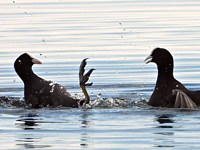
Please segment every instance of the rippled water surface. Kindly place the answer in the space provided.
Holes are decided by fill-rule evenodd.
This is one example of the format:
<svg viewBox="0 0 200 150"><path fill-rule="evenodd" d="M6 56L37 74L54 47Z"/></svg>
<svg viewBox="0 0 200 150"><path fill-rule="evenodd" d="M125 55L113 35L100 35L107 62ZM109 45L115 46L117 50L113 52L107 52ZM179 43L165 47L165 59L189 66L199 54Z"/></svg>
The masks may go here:
<svg viewBox="0 0 200 150"><path fill-rule="evenodd" d="M88 90L93 100L97 100L99 104L91 109L46 108L37 110L12 107L6 104L1 104L0 111L0 149L24 149L28 148L43 149L164 149L200 149L200 111L187 111L171 109L152 108L146 105L154 87L157 72L155 64L144 65L144 59L150 54L152 49L156 47L163 47L169 50L173 54L175 62L175 77L192 90L200 89L200 1L196 0L187 1L171 0L166 1L158 0L70 0L14 0L0 0L0 7L0 96L5 96L23 99L23 83L14 71L13 64L15 60L20 54L27 52L42 61L43 65L35 65L33 69L39 76L59 83L66 87L72 95L82 97L78 83L78 71L81 60L89 57L87 68L96 68L90 80L95 83Z"/></svg>

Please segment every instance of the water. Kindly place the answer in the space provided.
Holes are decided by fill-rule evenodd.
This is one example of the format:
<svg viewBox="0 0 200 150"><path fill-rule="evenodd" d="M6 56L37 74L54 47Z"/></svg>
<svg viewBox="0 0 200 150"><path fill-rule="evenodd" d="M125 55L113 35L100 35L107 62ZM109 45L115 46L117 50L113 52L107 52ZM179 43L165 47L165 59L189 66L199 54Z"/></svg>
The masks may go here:
<svg viewBox="0 0 200 150"><path fill-rule="evenodd" d="M187 1L169 0L165 2L158 0L147 1L143 0L49 0L43 2L39 0L20 0L12 1L0 0L0 59L0 96L10 96L18 99L23 98L23 85L13 68L13 63L20 54L26 52L41 60L43 64L34 66L34 71L43 78L57 82L65 86L72 95L82 96L78 84L78 68L82 59L89 58L87 69L96 68L90 80L94 82L94 86L87 89L93 100L100 99L101 104L91 109L65 109L57 108L53 109L47 108L35 110L19 108L3 105L0 109L0 135L1 149L24 149L28 148L43 149L164 149L200 149L199 111L187 111L171 109L151 108L145 104L152 92L155 83L157 70L154 64L145 65L143 61L155 47L163 47L170 50L174 57L175 63L175 77L192 90L200 89L199 79L200 73L200 48L199 44L200 36L200 2L196 0Z"/></svg>

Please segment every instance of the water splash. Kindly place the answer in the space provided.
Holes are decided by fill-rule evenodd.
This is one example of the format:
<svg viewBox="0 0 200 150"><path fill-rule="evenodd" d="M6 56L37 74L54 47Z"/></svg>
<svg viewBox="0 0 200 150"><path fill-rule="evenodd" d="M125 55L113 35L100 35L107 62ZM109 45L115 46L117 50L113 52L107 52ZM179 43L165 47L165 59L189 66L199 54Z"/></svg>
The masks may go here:
<svg viewBox="0 0 200 150"><path fill-rule="evenodd" d="M11 97L3 96L1 97L0 98L0 107L7 108L11 107L20 108L24 108L28 106L26 105L24 99L20 97Z"/></svg>
<svg viewBox="0 0 200 150"><path fill-rule="evenodd" d="M100 94L98 94L96 99L95 100L91 100L90 104L84 108L123 108L140 107L148 107L147 102L147 101L143 99L137 100L139 99L135 100L119 98L105 98ZM28 104L27 106L23 98L19 97L10 97L2 96L4 97L0 97L0 107L7 108L11 107L18 108L29 108ZM82 95L76 94L75 93L76 98L81 100L82 99L83 99Z"/></svg>

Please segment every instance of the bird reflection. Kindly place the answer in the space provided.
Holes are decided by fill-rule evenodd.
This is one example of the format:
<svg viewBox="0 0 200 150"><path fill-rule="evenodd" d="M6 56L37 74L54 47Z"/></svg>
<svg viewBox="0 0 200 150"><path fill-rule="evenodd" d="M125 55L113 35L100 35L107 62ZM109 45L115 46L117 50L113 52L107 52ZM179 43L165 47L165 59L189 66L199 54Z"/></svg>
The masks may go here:
<svg viewBox="0 0 200 150"><path fill-rule="evenodd" d="M88 140L88 134L86 133L81 133L81 140L80 138L81 142L80 145L82 148L86 148L89 147Z"/></svg>
<svg viewBox="0 0 200 150"><path fill-rule="evenodd" d="M80 143L81 141L80 146L83 148L88 148L89 146L88 142L90 141L90 136L88 134L87 130L90 126L91 123L88 119L88 117L91 115L86 111L88 110L84 110L83 114L81 116L81 121L82 119L81 123L82 133L81 131Z"/></svg>
<svg viewBox="0 0 200 150"><path fill-rule="evenodd" d="M49 145L40 144L37 142L42 140L42 138L34 135L34 132L30 131L25 131L30 134L23 134L16 140L17 144L15 145L19 146L23 146L25 148L39 148L37 149L52 147ZM24 130L38 130L40 125L38 124L41 123L41 120L38 115L33 113L28 113L30 114L27 114L20 116L20 118L15 121L17 121L16 126Z"/></svg>
<svg viewBox="0 0 200 150"><path fill-rule="evenodd" d="M81 115L82 120L81 123L81 127L84 128L88 128L90 123L91 122L87 120L89 119L87 119L89 115L90 114L85 113Z"/></svg>
<svg viewBox="0 0 200 150"><path fill-rule="evenodd" d="M160 123L159 124L158 127L161 128L173 128L174 119L173 121L173 119L174 115L168 114L164 114L157 116L156 120Z"/></svg>
<svg viewBox="0 0 200 150"><path fill-rule="evenodd" d="M25 115L19 117L21 118L16 121L19 122L15 124L17 125L21 128L25 130L34 130L38 125L38 117L37 119L38 115L36 114L29 114Z"/></svg>
<svg viewBox="0 0 200 150"><path fill-rule="evenodd" d="M172 129L173 127L174 129L174 122L175 122L173 118L174 118L174 115L170 114L162 114L158 116L156 116L156 120L159 124L155 127L158 128L164 129L162 130L156 130L155 134L166 135L174 135L174 133Z"/></svg>
<svg viewBox="0 0 200 150"><path fill-rule="evenodd" d="M165 148L174 147L174 141L172 136L174 135L174 122L175 124L174 118L175 116L171 114L162 114L155 117L157 118L155 119L159 124L155 127L158 128L155 132L154 134L157 135L154 140L156 141L155 147L163 148L163 147Z"/></svg>

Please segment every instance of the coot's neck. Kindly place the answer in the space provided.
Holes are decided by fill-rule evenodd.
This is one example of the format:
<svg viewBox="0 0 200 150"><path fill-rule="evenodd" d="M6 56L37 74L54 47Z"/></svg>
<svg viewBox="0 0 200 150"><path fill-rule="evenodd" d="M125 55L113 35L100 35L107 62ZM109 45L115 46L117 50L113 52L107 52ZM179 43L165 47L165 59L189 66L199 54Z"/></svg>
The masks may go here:
<svg viewBox="0 0 200 150"><path fill-rule="evenodd" d="M159 67L158 65L158 75L168 77L173 77L173 66Z"/></svg>
<svg viewBox="0 0 200 150"><path fill-rule="evenodd" d="M157 84L163 84L167 85L169 81L170 81L174 79L173 70L173 65L169 65L165 67L161 66L163 67L159 67L158 65L158 71Z"/></svg>
<svg viewBox="0 0 200 150"><path fill-rule="evenodd" d="M32 81L35 81L33 80L39 77L33 72L32 67L28 68L20 69L20 71L17 71L17 72L19 76L22 80L24 83L24 84L28 83Z"/></svg>

